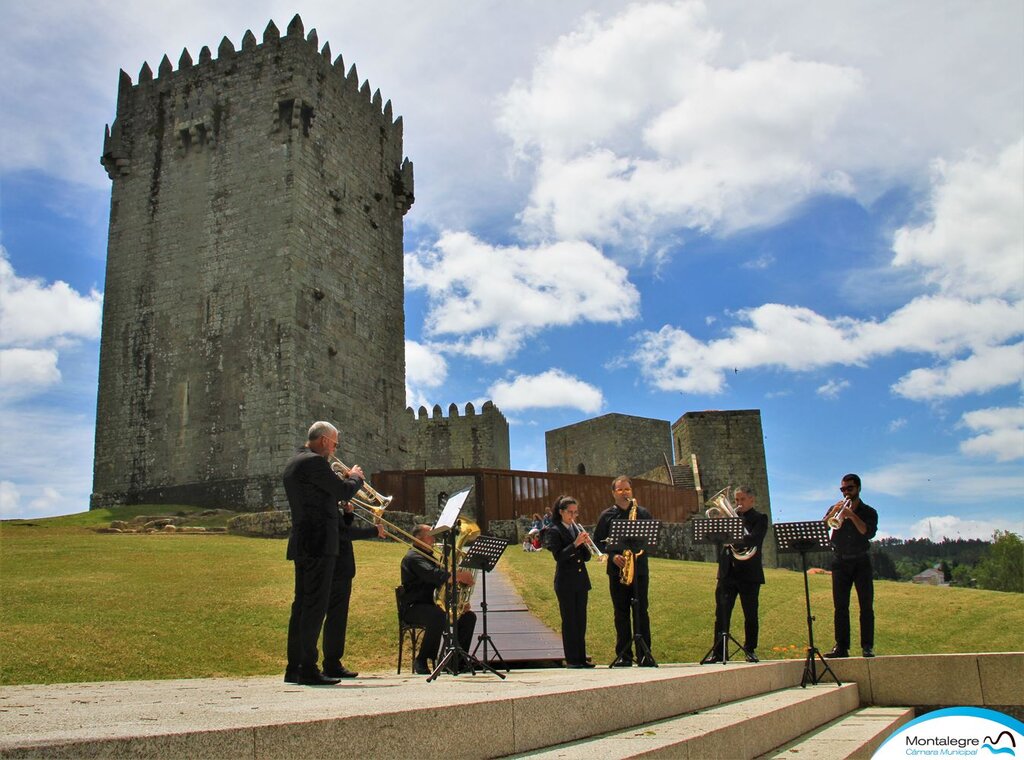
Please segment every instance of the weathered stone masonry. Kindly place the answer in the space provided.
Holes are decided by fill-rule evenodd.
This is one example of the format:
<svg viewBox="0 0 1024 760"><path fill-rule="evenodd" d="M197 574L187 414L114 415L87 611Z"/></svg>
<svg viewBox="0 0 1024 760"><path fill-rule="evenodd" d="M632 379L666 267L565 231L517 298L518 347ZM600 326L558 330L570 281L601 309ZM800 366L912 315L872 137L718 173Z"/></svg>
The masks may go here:
<svg viewBox="0 0 1024 760"><path fill-rule="evenodd" d="M383 470L404 465L404 312L402 218L413 202L413 165L402 155L402 122L351 66L350 71L295 16L283 37L271 21L260 43L247 31L239 50L225 37L214 58L205 46L196 63L183 51L176 71L165 55L156 77L145 63L135 84L121 71L116 117L105 138L102 162L113 182L100 365L93 506L121 503L183 503L251 509L283 504L280 470L311 420L335 420L344 432L340 454Z"/></svg>

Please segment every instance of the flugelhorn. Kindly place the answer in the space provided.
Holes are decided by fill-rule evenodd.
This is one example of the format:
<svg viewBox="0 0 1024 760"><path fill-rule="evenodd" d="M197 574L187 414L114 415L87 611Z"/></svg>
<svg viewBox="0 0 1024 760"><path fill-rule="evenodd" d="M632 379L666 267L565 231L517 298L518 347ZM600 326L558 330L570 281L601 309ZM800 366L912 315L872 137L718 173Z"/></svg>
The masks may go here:
<svg viewBox="0 0 1024 760"><path fill-rule="evenodd" d="M831 530L837 530L842 526L844 519L841 514L843 510L851 506L851 499L846 499L831 506L825 515L823 519Z"/></svg>

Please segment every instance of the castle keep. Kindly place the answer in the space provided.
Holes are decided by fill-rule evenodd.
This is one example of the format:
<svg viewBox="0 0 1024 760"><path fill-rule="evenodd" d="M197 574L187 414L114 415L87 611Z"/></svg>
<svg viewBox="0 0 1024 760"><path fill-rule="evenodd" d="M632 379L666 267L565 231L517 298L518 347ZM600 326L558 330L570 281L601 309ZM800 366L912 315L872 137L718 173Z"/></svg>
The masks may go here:
<svg viewBox="0 0 1024 760"><path fill-rule="evenodd" d="M247 30L238 49L225 37L214 56L205 46L196 61L184 50L175 68L165 55L156 74L144 63L136 84L121 71L115 118L104 139L102 162L112 181L96 436L92 507L121 503L183 503L253 509L285 504L279 478L282 466L312 420L331 419L343 430L339 457L374 469L403 466L405 452L403 218L413 202L413 165L403 157L402 122L376 93L311 33L296 15L283 37L271 21L260 42Z"/></svg>

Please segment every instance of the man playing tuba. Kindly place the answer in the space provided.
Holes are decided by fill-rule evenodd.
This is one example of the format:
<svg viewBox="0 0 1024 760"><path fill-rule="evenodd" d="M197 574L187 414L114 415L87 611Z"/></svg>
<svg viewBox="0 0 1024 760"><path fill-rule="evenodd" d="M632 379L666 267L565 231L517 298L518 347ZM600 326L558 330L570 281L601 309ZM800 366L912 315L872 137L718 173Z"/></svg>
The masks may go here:
<svg viewBox="0 0 1024 760"><path fill-rule="evenodd" d="M715 616L715 643L711 655L702 662L715 663L724 661L726 654L722 648L728 646L728 638L722 635L729 632L731 617L737 596L739 596L744 615L744 648L748 662L759 662L756 652L759 630L758 616L759 590L765 579L762 563L762 544L768 529L768 516L755 510L755 498L752 488L744 486L734 489L734 511L743 521L744 536L743 541L723 548L718 559L718 581L715 592L716 611ZM736 556L742 552L742 559Z"/></svg>
<svg viewBox="0 0 1024 760"><path fill-rule="evenodd" d="M423 641L413 665L414 674L428 675L430 671L427 660L437 658L445 621L445 612L435 602L434 594L445 585L448 579L448 571L439 565L432 549L435 539L431 534L431 525L421 524L413 528L412 535L415 542L403 559L401 565L402 596L401 607L401 617L404 622L424 626L425 630ZM456 633L461 651L469 653L477 616L472 610L466 609L459 614ZM461 569L456 571L455 578L458 583L469 586L474 584L474 576L469 570Z"/></svg>

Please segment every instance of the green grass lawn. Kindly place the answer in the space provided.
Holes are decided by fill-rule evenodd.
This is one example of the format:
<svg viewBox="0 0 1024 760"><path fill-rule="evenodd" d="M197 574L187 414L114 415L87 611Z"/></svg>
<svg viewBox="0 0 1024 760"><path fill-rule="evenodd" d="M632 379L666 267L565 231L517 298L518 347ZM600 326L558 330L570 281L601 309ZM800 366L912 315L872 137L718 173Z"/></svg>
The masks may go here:
<svg viewBox="0 0 1024 760"><path fill-rule="evenodd" d="M0 522L0 684L272 674L283 672L286 626L292 590L292 565L284 559L285 540L197 534L97 534L87 527L126 517L121 509L44 520ZM1021 650L1024 625L1024 595L878 581L876 585L877 651L882 654ZM709 648L713 616L714 565L652 559L651 611L654 653L661 662L694 662ZM358 572L354 588L345 665L362 671L394 671L397 647L393 586L397 586L404 545L356 541ZM801 574L771 569L761 595L761 658L803 657L806 640L806 616ZM513 545L501 560L532 611L558 631L558 612L551 586L554 563L549 553L524 553ZM593 564L587 647L598 662L610 661L614 655L611 607L602 568ZM826 575L810 577L816 642L823 651L832 645L830 581ZM149 507L135 513L163 513L166 509ZM733 625L742 625L738 608ZM857 636L854 602L854 642Z"/></svg>

